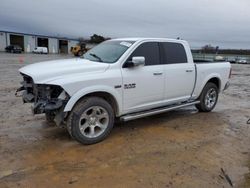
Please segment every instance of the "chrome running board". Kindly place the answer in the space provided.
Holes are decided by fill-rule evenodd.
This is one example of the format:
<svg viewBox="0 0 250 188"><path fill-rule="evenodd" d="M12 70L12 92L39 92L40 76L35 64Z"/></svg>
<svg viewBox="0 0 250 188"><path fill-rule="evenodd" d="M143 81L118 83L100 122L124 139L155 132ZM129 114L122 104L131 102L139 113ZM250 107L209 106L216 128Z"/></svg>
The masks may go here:
<svg viewBox="0 0 250 188"><path fill-rule="evenodd" d="M168 107L163 107L155 109L135 113L122 116L120 118L121 121L128 121L149 116L158 114L166 112L177 109L184 107L190 106L193 105L198 104L201 102L199 101L192 101L194 102L189 102L176 105L166 106Z"/></svg>

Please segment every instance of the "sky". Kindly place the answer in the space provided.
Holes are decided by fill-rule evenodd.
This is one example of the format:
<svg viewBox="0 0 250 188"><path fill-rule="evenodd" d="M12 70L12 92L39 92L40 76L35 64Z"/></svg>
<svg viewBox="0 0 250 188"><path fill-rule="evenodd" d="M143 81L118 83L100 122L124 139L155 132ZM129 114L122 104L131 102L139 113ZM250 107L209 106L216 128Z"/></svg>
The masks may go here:
<svg viewBox="0 0 250 188"><path fill-rule="evenodd" d="M250 0L104 0L13 0L0 0L0 30L4 30L29 33L76 38L83 37L87 38L94 33L113 38L126 37L158 37L175 38L179 37L189 42L192 48L198 48L207 44L224 48L250 49Z"/></svg>

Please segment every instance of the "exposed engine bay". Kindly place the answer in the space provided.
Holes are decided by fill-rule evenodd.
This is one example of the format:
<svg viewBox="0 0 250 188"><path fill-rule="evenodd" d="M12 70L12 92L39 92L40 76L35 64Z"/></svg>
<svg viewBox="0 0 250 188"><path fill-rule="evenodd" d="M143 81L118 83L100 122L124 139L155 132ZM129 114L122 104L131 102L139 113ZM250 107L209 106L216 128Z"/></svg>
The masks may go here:
<svg viewBox="0 0 250 188"><path fill-rule="evenodd" d="M44 113L48 115L52 116L57 125L61 125L63 122L65 115L63 111L64 108L66 104L69 99L69 95L59 86L55 85L40 84L36 84L34 83L32 78L31 77L21 73L23 77L23 81L21 83L22 86L18 89L17 88L16 94L17 96L17 93L22 92L21 96L22 96L24 104L25 103L33 103L32 108L33 115L34 114L40 114Z"/></svg>

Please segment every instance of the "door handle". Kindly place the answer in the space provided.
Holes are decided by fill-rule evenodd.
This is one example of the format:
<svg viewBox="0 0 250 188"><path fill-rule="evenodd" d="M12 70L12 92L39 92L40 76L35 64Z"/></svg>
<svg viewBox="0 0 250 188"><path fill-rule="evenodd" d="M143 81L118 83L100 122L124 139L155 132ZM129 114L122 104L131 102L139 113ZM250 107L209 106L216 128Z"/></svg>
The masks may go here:
<svg viewBox="0 0 250 188"><path fill-rule="evenodd" d="M193 72L193 70L186 70L186 72Z"/></svg>
<svg viewBox="0 0 250 188"><path fill-rule="evenodd" d="M153 73L153 75L158 76L163 74L163 72L157 72Z"/></svg>

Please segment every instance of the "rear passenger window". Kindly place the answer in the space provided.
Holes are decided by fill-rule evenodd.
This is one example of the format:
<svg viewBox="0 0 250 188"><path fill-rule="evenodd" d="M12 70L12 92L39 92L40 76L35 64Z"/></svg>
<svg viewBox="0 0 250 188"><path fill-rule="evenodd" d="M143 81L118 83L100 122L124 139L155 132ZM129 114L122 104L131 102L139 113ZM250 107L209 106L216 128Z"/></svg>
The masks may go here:
<svg viewBox="0 0 250 188"><path fill-rule="evenodd" d="M165 42L161 43L160 43L162 47L163 57L163 64L170 64L183 63L187 63L187 57L185 49L183 45L179 43Z"/></svg>
<svg viewBox="0 0 250 188"><path fill-rule="evenodd" d="M145 66L155 65L159 65L160 63L160 57L159 46L157 42L147 42L140 45L140 46L136 48L134 52L130 55L129 60L132 60L132 57L136 57L141 56L145 57Z"/></svg>

